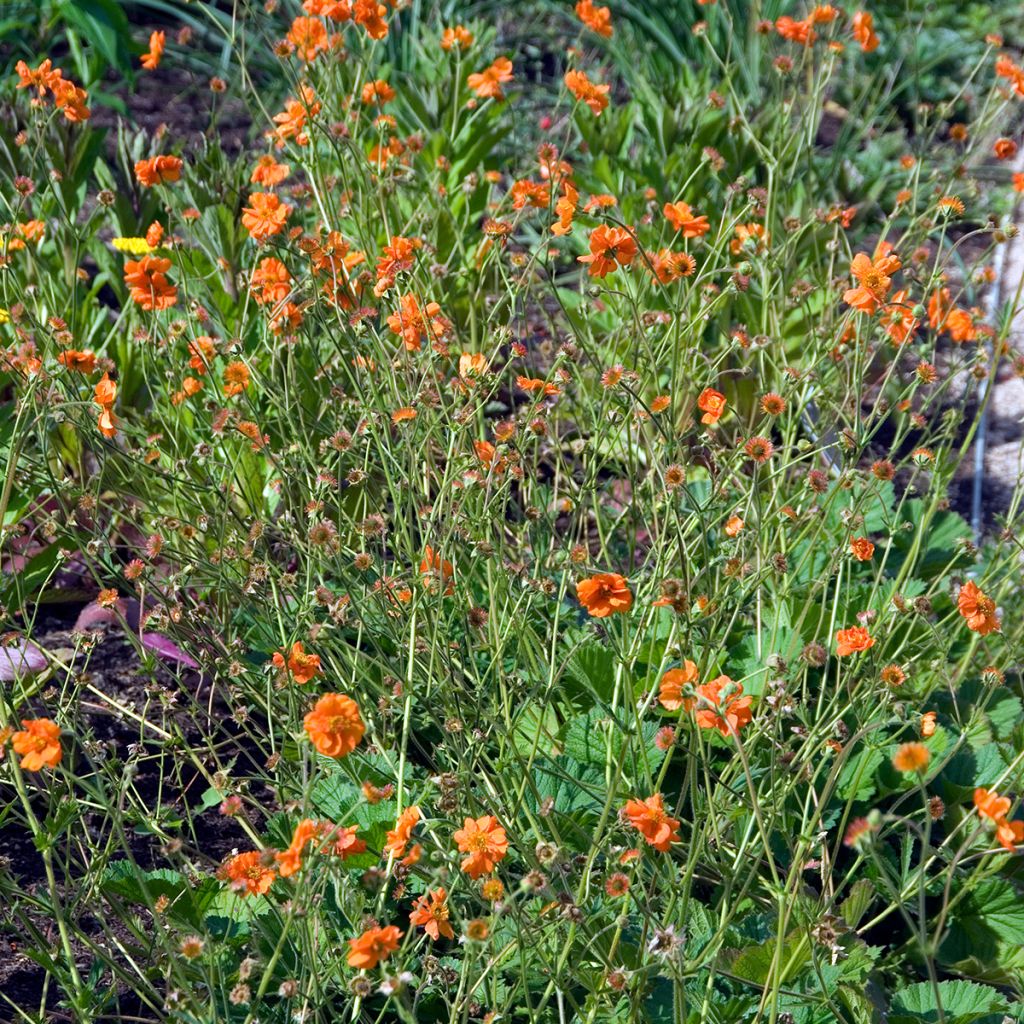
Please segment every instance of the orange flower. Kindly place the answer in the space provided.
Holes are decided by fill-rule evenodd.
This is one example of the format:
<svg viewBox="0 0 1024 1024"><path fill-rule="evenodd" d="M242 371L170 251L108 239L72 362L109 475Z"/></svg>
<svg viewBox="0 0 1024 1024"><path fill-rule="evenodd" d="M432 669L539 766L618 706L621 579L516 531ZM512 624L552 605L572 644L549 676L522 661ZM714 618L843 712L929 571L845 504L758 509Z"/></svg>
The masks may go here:
<svg viewBox="0 0 1024 1024"><path fill-rule="evenodd" d="M761 252L768 243L770 237L762 224L755 222L749 222L745 224L737 225L734 229L734 237L730 242L730 252L734 255L738 255L753 248L757 252ZM753 246L746 244L753 239Z"/></svg>
<svg viewBox="0 0 1024 1024"><path fill-rule="evenodd" d="M577 582L577 596L581 604L592 617L605 617L615 614L629 612L633 602L633 596L629 588L628 582L623 576L613 573L600 573Z"/></svg>
<svg viewBox="0 0 1024 1024"><path fill-rule="evenodd" d="M47 91L53 90L62 77L61 69L53 69L51 59L44 59L36 69L30 69L22 59L17 62L16 69L19 79L16 89L35 88L40 98L44 97Z"/></svg>
<svg viewBox="0 0 1024 1024"><path fill-rule="evenodd" d="M728 537L735 537L742 531L745 525L744 521L740 516L733 514L728 520L725 526L724 531Z"/></svg>
<svg viewBox="0 0 1024 1024"><path fill-rule="evenodd" d="M547 209L550 204L550 191L547 185L527 180L519 180L514 183L509 193L513 200L513 209L522 209L528 205L534 208Z"/></svg>
<svg viewBox="0 0 1024 1024"><path fill-rule="evenodd" d="M874 544L868 539L863 537L851 538L850 545L851 552L857 561L869 561L873 556L875 548Z"/></svg>
<svg viewBox="0 0 1024 1024"><path fill-rule="evenodd" d="M296 873L301 869L302 857L306 847L323 833L323 825L312 819L302 819L295 828L292 839L288 848L277 853L276 860L281 877L288 877Z"/></svg>
<svg viewBox="0 0 1024 1024"><path fill-rule="evenodd" d="M873 260L864 253L857 253L851 264L851 274L857 281L859 286L845 291L843 298L846 303L861 312L870 314L875 312L879 305L885 301L892 283L891 275L900 269L901 264L898 257L890 253L878 256Z"/></svg>
<svg viewBox="0 0 1024 1024"><path fill-rule="evenodd" d="M113 437L116 433L116 419L112 410L117 394L117 384L109 378L109 373L105 373L102 379L94 387L94 401L101 409L98 421L98 428L105 437Z"/></svg>
<svg viewBox="0 0 1024 1024"><path fill-rule="evenodd" d="M376 104L382 106L393 100L396 95L395 90L383 79L378 79L364 84L361 94L361 100L364 105Z"/></svg>
<svg viewBox="0 0 1024 1024"><path fill-rule="evenodd" d="M29 771L38 771L44 766L56 767L62 758L61 733L60 727L49 718L22 719L22 730L14 732L11 736L13 751L22 757L19 763L21 769Z"/></svg>
<svg viewBox="0 0 1024 1024"><path fill-rule="evenodd" d="M285 301L291 293L291 276L286 266L275 257L263 258L251 274L250 288L257 303L261 304L280 303Z"/></svg>
<svg viewBox="0 0 1024 1024"><path fill-rule="evenodd" d="M414 828L422 818L419 807L414 805L403 810L397 819L395 827L387 832L386 843L382 852L398 858L404 856Z"/></svg>
<svg viewBox="0 0 1024 1024"><path fill-rule="evenodd" d="M396 425L417 418L418 414L417 409L408 406L401 407L392 412L391 417L392 423Z"/></svg>
<svg viewBox="0 0 1024 1024"><path fill-rule="evenodd" d="M426 585L438 589L443 587L445 596L451 596L454 592L454 570L451 562L443 559L439 552L435 552L431 546L426 545L420 567L420 572Z"/></svg>
<svg viewBox="0 0 1024 1024"><path fill-rule="evenodd" d="M841 657L868 650L874 645L875 641L869 634L866 628L860 627L852 627L838 631L836 635L837 655Z"/></svg>
<svg viewBox="0 0 1024 1024"><path fill-rule="evenodd" d="M68 349L58 354L58 361L69 370L80 372L87 375L94 372L96 360L95 353L90 350L78 350Z"/></svg>
<svg viewBox="0 0 1024 1024"><path fill-rule="evenodd" d="M250 182L267 187L273 187L285 180L290 172L290 166L278 163L272 155L265 154L257 161L250 178Z"/></svg>
<svg viewBox="0 0 1024 1024"><path fill-rule="evenodd" d="M179 180L183 166L183 161L177 157L166 155L160 155L145 160L137 161L134 166L135 175L139 183L144 187L151 187L161 183L172 183Z"/></svg>
<svg viewBox="0 0 1024 1024"><path fill-rule="evenodd" d="M705 388L700 395L697 402L698 407L704 414L700 421L707 425L715 425L723 414L726 407L726 399L724 395L713 388Z"/></svg>
<svg viewBox="0 0 1024 1024"><path fill-rule="evenodd" d="M468 854L461 863L462 870L473 879L492 872L496 866L506 855L508 848L508 842L505 830L499 824L496 818L489 814L476 819L465 817L463 828L454 833L453 837L460 852Z"/></svg>
<svg viewBox="0 0 1024 1024"><path fill-rule="evenodd" d="M370 38L377 40L385 38L388 34L388 26L386 20L387 8L373 0L355 0L352 12L352 17L355 22L363 26Z"/></svg>
<svg viewBox="0 0 1024 1024"><path fill-rule="evenodd" d="M242 223L253 239L259 241L272 236L283 230L287 218L291 211L291 207L283 203L276 194L256 192L249 196L249 206L242 208Z"/></svg>
<svg viewBox="0 0 1024 1024"><path fill-rule="evenodd" d="M366 842L357 836L357 826L334 826L325 831L325 851L341 858L343 861L349 857L366 851Z"/></svg>
<svg viewBox="0 0 1024 1024"><path fill-rule="evenodd" d="M452 325L446 318L440 315L440 304L430 300L422 309L414 293L404 293L400 299L400 311L387 316L387 323L392 332L400 336L407 351L417 351L421 349L423 336L429 337L434 344L438 344L451 329Z"/></svg>
<svg viewBox="0 0 1024 1024"><path fill-rule="evenodd" d="M297 145L304 146L308 144L308 135L305 130L307 119L316 116L321 108L321 104L315 100L315 93L309 86L303 85L300 89L301 99L293 98L286 101L284 111L274 115L273 120L276 127L267 136L275 140L275 146L279 149L283 147L288 139L294 139Z"/></svg>
<svg viewBox="0 0 1024 1024"><path fill-rule="evenodd" d="M272 659L273 665L280 671L287 670L297 684L306 684L322 671L319 655L305 653L301 642L294 642L287 657L281 652L275 652Z"/></svg>
<svg viewBox="0 0 1024 1024"><path fill-rule="evenodd" d="M308 62L314 60L320 52L326 50L329 45L328 35L325 25L318 18L301 16L295 18L291 25L286 38L295 48L295 52L301 61Z"/></svg>
<svg viewBox="0 0 1024 1024"><path fill-rule="evenodd" d="M1011 821L1004 820L997 823L996 836L999 843L1007 850L1014 851L1018 845L1024 843L1024 821L1017 820Z"/></svg>
<svg viewBox="0 0 1024 1024"><path fill-rule="evenodd" d="M398 947L403 932L395 926L390 926L369 928L358 937L349 940L350 950L347 957L348 964L357 969L373 969L383 960L388 958Z"/></svg>
<svg viewBox="0 0 1024 1024"><path fill-rule="evenodd" d="M599 84L591 82L585 72L577 70L569 70L564 77L565 85L578 101L584 102L597 117L608 105L607 93L611 90L609 84Z"/></svg>
<svg viewBox="0 0 1024 1024"><path fill-rule="evenodd" d="M245 363L238 361L232 361L225 367L223 375L224 381L224 396L231 397L237 395L246 390L250 383L250 373Z"/></svg>
<svg viewBox="0 0 1024 1024"><path fill-rule="evenodd" d="M1011 802L1008 797L1000 796L997 791L980 787L975 789L973 796L973 802L980 815L995 822L1002 820L1010 810Z"/></svg>
<svg viewBox="0 0 1024 1024"><path fill-rule="evenodd" d="M993 152L996 158L1000 160L1010 159L1016 155L1018 146L1013 140L1006 138L998 138L994 144L993 148Z"/></svg>
<svg viewBox="0 0 1024 1024"><path fill-rule="evenodd" d="M926 711L921 715L920 732L922 737L927 738L935 734L937 715L935 711Z"/></svg>
<svg viewBox="0 0 1024 1024"><path fill-rule="evenodd" d="M711 228L707 217L694 215L689 204L680 201L673 203L664 203L663 214L675 231L683 233L684 238L695 238L704 236Z"/></svg>
<svg viewBox="0 0 1024 1024"><path fill-rule="evenodd" d="M879 46L879 40L873 29L873 16L866 12L856 12L853 17L852 24L852 33L855 40L861 47L864 52L873 52Z"/></svg>
<svg viewBox="0 0 1024 1024"><path fill-rule="evenodd" d="M654 276L660 284L668 284L677 279L690 276L696 271L696 261L689 253L681 252L674 252L666 247L656 252L647 252L647 260Z"/></svg>
<svg viewBox="0 0 1024 1024"><path fill-rule="evenodd" d="M513 79L512 64L508 57L499 57L487 68L481 72L469 74L467 84L480 98L505 99L501 86Z"/></svg>
<svg viewBox="0 0 1024 1024"><path fill-rule="evenodd" d="M682 708L687 711L691 710L696 700L692 697L683 697L683 690L684 686L692 686L696 683L698 676L698 670L696 664L690 660L685 659L682 668L668 670L662 677L659 687L659 703L668 710L673 711Z"/></svg>
<svg viewBox="0 0 1024 1024"><path fill-rule="evenodd" d="M517 376L516 381L517 386L524 391L529 392L541 392L546 396L553 396L561 393L560 388L555 384L539 378L529 378L522 376Z"/></svg>
<svg viewBox="0 0 1024 1024"><path fill-rule="evenodd" d="M894 294L891 301L885 308L884 327L887 334L898 347L909 341L917 329L919 321L911 315L907 290L900 290Z"/></svg>
<svg viewBox="0 0 1024 1024"><path fill-rule="evenodd" d="M473 442L475 454L486 470L492 471L496 477L503 474L506 468L506 460L498 454L497 450L493 444L484 440L477 440Z"/></svg>
<svg viewBox="0 0 1024 1024"><path fill-rule="evenodd" d="M59 69L55 74L57 78L53 83L54 102L56 107L62 111L66 120L72 123L78 123L88 119L91 115L90 111L85 105L87 95L85 90L77 86L73 82L60 78Z"/></svg>
<svg viewBox="0 0 1024 1024"><path fill-rule="evenodd" d="M150 71L155 70L158 66L165 48L165 31L153 31L150 36L149 41L149 48L148 52L142 55L140 59L141 66L146 70Z"/></svg>
<svg viewBox="0 0 1024 1024"><path fill-rule="evenodd" d="M471 46L474 39L474 35L461 25L455 25L457 26L445 28L440 41L440 45L443 50L447 52L453 49L465 50Z"/></svg>
<svg viewBox="0 0 1024 1024"><path fill-rule="evenodd" d="M217 872L218 879L229 881L233 890L245 896L263 895L270 889L276 877L274 869L265 863L266 856L263 852L256 850L236 855L226 862Z"/></svg>
<svg viewBox="0 0 1024 1024"><path fill-rule="evenodd" d="M445 889L442 887L419 896L410 915L410 925L424 927L426 934L436 941L442 936L448 939L454 938L454 932L449 921L449 912Z"/></svg>
<svg viewBox="0 0 1024 1024"><path fill-rule="evenodd" d="M575 6L576 14L585 25L598 35L609 39L613 33L610 10L607 6L595 8L593 0L578 0Z"/></svg>
<svg viewBox="0 0 1024 1024"><path fill-rule="evenodd" d="M327 757L342 758L351 753L365 734L365 726L360 716L357 703L345 694L329 693L321 697L304 719L305 731L318 751Z"/></svg>
<svg viewBox="0 0 1024 1024"><path fill-rule="evenodd" d="M601 224L592 232L589 242L590 251L588 255L576 257L580 263L590 263L589 274L594 277L603 277L616 270L619 265L628 266L636 255L638 251L635 240L625 229L618 227L611 227Z"/></svg>
<svg viewBox="0 0 1024 1024"><path fill-rule="evenodd" d="M672 843L679 841L678 831L681 822L668 816L664 807L662 794L656 793L644 800L634 799L627 802L622 811L623 816L644 838L647 843L660 852L668 852Z"/></svg>
<svg viewBox="0 0 1024 1024"><path fill-rule="evenodd" d="M165 275L170 268L171 262L168 258L147 255L136 261L126 260L124 266L124 282L130 289L130 296L143 310L162 310L175 306L177 299L177 288L169 283Z"/></svg>
<svg viewBox="0 0 1024 1024"><path fill-rule="evenodd" d="M721 675L697 688L697 692L699 699L696 703L696 721L699 727L707 729L715 728L725 737L736 734L746 725L752 721L752 713L750 709L752 698L743 694L743 687L725 675ZM723 697L723 691L729 689L729 694Z"/></svg>
<svg viewBox="0 0 1024 1024"><path fill-rule="evenodd" d="M396 235L391 237L389 244L385 246L376 268L377 283L374 294L381 295L394 285L397 274L411 269L415 260L415 253L422 245L420 238L409 238Z"/></svg>
<svg viewBox="0 0 1024 1024"><path fill-rule="evenodd" d="M781 16L775 23L776 30L783 38L806 46L812 44L818 36L813 29L811 19L801 20L796 20L789 16Z"/></svg>
<svg viewBox="0 0 1024 1024"><path fill-rule="evenodd" d="M961 587L958 597L958 608L961 615L965 620L969 629L983 636L1000 631L1000 624L996 614L996 603L981 591L973 581L969 581Z"/></svg>
<svg viewBox="0 0 1024 1024"><path fill-rule="evenodd" d="M902 744L892 757L892 764L898 771L908 773L921 773L928 766L930 759L930 753L927 747L917 741Z"/></svg>

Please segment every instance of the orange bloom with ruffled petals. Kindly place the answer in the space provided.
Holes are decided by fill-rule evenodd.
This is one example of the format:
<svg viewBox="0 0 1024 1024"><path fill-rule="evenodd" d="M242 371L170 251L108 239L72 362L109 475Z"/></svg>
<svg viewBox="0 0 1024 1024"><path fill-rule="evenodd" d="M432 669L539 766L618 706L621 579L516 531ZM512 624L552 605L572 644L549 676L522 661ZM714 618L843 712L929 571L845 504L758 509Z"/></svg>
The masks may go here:
<svg viewBox="0 0 1024 1024"><path fill-rule="evenodd" d="M724 394L712 388L705 388L698 397L697 406L704 414L701 418L702 423L709 426L716 424L724 413L727 404Z"/></svg>
<svg viewBox="0 0 1024 1024"><path fill-rule="evenodd" d="M577 100L586 104L596 117L609 105L607 95L610 90L609 84L600 84L592 82L584 71L577 70L569 70L564 77L565 85Z"/></svg>
<svg viewBox="0 0 1024 1024"><path fill-rule="evenodd" d="M249 195L249 206L242 209L242 224L253 239L259 241L277 234L282 231L292 208L283 202L276 194L256 192Z"/></svg>
<svg viewBox="0 0 1024 1024"><path fill-rule="evenodd" d="M129 287L131 299L143 309L148 311L168 309L177 303L177 287L168 282L166 275L171 265L170 259L145 254L139 261L126 260L124 266L124 282Z"/></svg>
<svg viewBox="0 0 1024 1024"><path fill-rule="evenodd" d="M442 937L449 939L454 939L454 931L450 923L446 889L442 887L419 896L410 915L410 924L423 927L427 935L435 941Z"/></svg>
<svg viewBox="0 0 1024 1024"><path fill-rule="evenodd" d="M465 817L463 828L454 833L453 837L461 853L467 854L461 864L461 869L470 877L475 879L492 872L500 861L506 856L509 846L505 830L491 814L475 818Z"/></svg>
<svg viewBox="0 0 1024 1024"><path fill-rule="evenodd" d="M684 238L697 238L707 234L710 229L710 225L707 216L694 214L689 204L680 201L673 203L664 203L663 214L674 230L683 234Z"/></svg>
<svg viewBox="0 0 1024 1024"><path fill-rule="evenodd" d="M62 757L61 728L49 718L22 719L22 730L14 732L11 736L12 748L21 758L19 766L23 771L40 771L44 766L57 767Z"/></svg>
<svg viewBox="0 0 1024 1024"><path fill-rule="evenodd" d="M601 618L628 612L633 604L633 597L626 578L617 573L600 573L579 581L577 585L577 598L590 616Z"/></svg>
<svg viewBox="0 0 1024 1024"><path fill-rule="evenodd" d="M256 850L239 854L228 860L217 872L218 878L230 882L232 889L243 896L258 896L268 892L277 876L275 870L269 866L264 852Z"/></svg>
<svg viewBox="0 0 1024 1024"><path fill-rule="evenodd" d="M488 67L481 72L473 73L468 76L467 83L469 88L474 91L479 98L501 100L505 98L501 86L513 79L512 63L508 57L499 57Z"/></svg>
<svg viewBox="0 0 1024 1024"><path fill-rule="evenodd" d="M973 581L969 581L961 587L958 597L958 611L966 621L969 629L984 636L1000 631L1000 624L996 612L995 602L981 591Z"/></svg>
<svg viewBox="0 0 1024 1024"><path fill-rule="evenodd" d="M380 40L388 36L388 26L386 20L387 8L373 0L355 0L352 10L352 18L355 22L363 27L371 39Z"/></svg>
<svg viewBox="0 0 1024 1024"><path fill-rule="evenodd" d="M153 71L158 67L165 48L165 42L166 38L164 30L152 32L149 38L149 48L147 52L141 56L140 61L142 67L146 70Z"/></svg>
<svg viewBox="0 0 1024 1024"><path fill-rule="evenodd" d="M735 682L727 676L721 675L698 687L695 718L699 727L706 729L716 728L722 736L727 738L739 733L741 729L752 721L751 697L743 695L742 684Z"/></svg>
<svg viewBox="0 0 1024 1024"><path fill-rule="evenodd" d="M404 933L394 925L367 929L362 935L349 940L350 950L347 957L347 964L357 969L373 969L383 960L387 959L397 948Z"/></svg>
<svg viewBox="0 0 1024 1024"><path fill-rule="evenodd" d="M668 670L662 677L659 687L659 703L668 710L673 711L682 708L687 711L692 710L696 698L683 696L683 689L687 686L694 686L698 678L698 670L696 665L693 661L686 659L681 668Z"/></svg>
<svg viewBox="0 0 1024 1024"><path fill-rule="evenodd" d="M595 7L593 0L578 0L575 6L575 11L580 20L594 33L605 38L610 38L613 34L613 29L610 10L608 6Z"/></svg>
<svg viewBox="0 0 1024 1024"><path fill-rule="evenodd" d="M387 832L386 843L382 852L400 858L405 854L412 835L412 831L422 818L421 812L418 806L413 805L402 811L397 820L394 828Z"/></svg>
<svg viewBox="0 0 1024 1024"><path fill-rule="evenodd" d="M272 659L272 663L277 669L282 671L286 669L297 684L303 685L312 680L321 670L320 656L305 652L301 642L294 642L287 657L281 652L275 652Z"/></svg>
<svg viewBox="0 0 1024 1024"><path fill-rule="evenodd" d="M856 287L846 290L843 297L845 302L860 312L871 314L885 301L892 284L891 275L900 269L901 263L896 255L889 253L877 256L874 260L864 253L857 253L851 264L850 272L858 283Z"/></svg>
<svg viewBox="0 0 1024 1024"><path fill-rule="evenodd" d="M139 183L144 187L151 187L163 183L171 183L179 181L184 162L178 157L167 155L159 155L148 159L139 161L134 164L134 172Z"/></svg>
<svg viewBox="0 0 1024 1024"><path fill-rule="evenodd" d="M867 629L862 627L851 627L846 629L840 630L836 633L837 655L843 657L868 650L874 645L875 641L869 634Z"/></svg>
<svg viewBox="0 0 1024 1024"><path fill-rule="evenodd" d="M660 852L668 852L673 842L679 841L679 820L669 817L665 809L662 794L656 793L644 800L634 799L627 802L622 811L623 818L640 833L648 844Z"/></svg>
<svg viewBox="0 0 1024 1024"><path fill-rule="evenodd" d="M873 16L867 12L859 11L854 14L852 22L852 33L855 40L864 52L872 52L879 47L879 39L874 30L873 23Z"/></svg>
<svg viewBox="0 0 1024 1024"><path fill-rule="evenodd" d="M353 751L365 734L365 726L360 716L358 705L349 696L338 693L328 693L321 697L304 719L304 728L316 749L325 756L336 758L345 757Z"/></svg>
<svg viewBox="0 0 1024 1024"><path fill-rule="evenodd" d="M589 254L577 257L578 262L589 264L588 272L590 276L601 278L623 266L628 266L637 254L638 250L636 240L623 228L601 224L592 232L589 242Z"/></svg>

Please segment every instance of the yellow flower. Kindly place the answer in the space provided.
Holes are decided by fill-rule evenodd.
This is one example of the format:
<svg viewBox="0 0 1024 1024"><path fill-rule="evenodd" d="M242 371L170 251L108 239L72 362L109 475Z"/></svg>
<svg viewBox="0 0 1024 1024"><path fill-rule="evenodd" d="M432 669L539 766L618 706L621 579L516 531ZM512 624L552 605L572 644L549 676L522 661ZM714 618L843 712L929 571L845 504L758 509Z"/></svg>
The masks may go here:
<svg viewBox="0 0 1024 1024"><path fill-rule="evenodd" d="M0 307L0 324L6 323L10 321L10 314L8 310L4 308Z"/></svg>
<svg viewBox="0 0 1024 1024"><path fill-rule="evenodd" d="M114 237L111 243L116 250L123 252L127 252L133 255L139 256L149 254L155 251L155 247L150 245L144 237Z"/></svg>

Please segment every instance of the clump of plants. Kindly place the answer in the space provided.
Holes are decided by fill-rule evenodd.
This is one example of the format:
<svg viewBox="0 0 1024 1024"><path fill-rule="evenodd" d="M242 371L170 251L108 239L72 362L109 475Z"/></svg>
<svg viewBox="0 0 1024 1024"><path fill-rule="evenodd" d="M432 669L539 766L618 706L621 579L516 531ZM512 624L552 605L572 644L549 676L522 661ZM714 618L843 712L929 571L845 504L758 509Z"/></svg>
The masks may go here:
<svg viewBox="0 0 1024 1024"><path fill-rule="evenodd" d="M504 48L505 23L372 0L304 0L209 16L232 60L208 87L249 105L252 145L231 157L212 131L188 149L169 131L97 130L89 93L54 59L18 63L0 136L4 210L0 330L2 835L12 851L0 867L5 938L44 978L30 1000L0 992L10 1020L530 1022L991 1022L1024 1020L1021 642L1019 492L978 538L952 502L994 381L1024 368L1010 332L1021 286L1002 287L999 250L1010 240L1023 69L1000 38L972 39L959 95L894 119L888 101L915 70L875 63L882 39L870 13L822 5L739 22L734 4L701 3L687 28L692 56L667 80L656 22L626 21L636 60L624 63L617 11L586 0L540 13L560 32L526 55ZM140 77L195 56L196 35L167 26L148 35Z"/></svg>

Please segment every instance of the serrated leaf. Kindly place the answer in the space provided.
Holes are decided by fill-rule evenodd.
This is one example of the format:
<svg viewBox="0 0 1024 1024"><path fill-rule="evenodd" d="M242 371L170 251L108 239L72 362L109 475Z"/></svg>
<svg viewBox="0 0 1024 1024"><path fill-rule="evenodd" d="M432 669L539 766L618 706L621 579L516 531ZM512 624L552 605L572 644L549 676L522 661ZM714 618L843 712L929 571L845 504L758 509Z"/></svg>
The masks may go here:
<svg viewBox="0 0 1024 1024"><path fill-rule="evenodd" d="M1003 996L995 988L961 980L940 982L935 988L930 982L922 982L905 987L894 994L889 1017L890 1024L918 1024L923 1021L936 1023L943 1019L946 1024L968 1024L994 1014L1004 1013L1009 1007Z"/></svg>
<svg viewBox="0 0 1024 1024"><path fill-rule="evenodd" d="M875 886L869 879L861 879L853 884L847 897L840 905L839 912L844 921L852 928L856 928L871 904L875 896Z"/></svg>
<svg viewBox="0 0 1024 1024"><path fill-rule="evenodd" d="M982 962L997 959L1001 943L1024 944L1024 901L1017 889L1010 881L994 877L981 883L954 906L951 930L939 949L939 959L944 963L953 963L973 956Z"/></svg>

